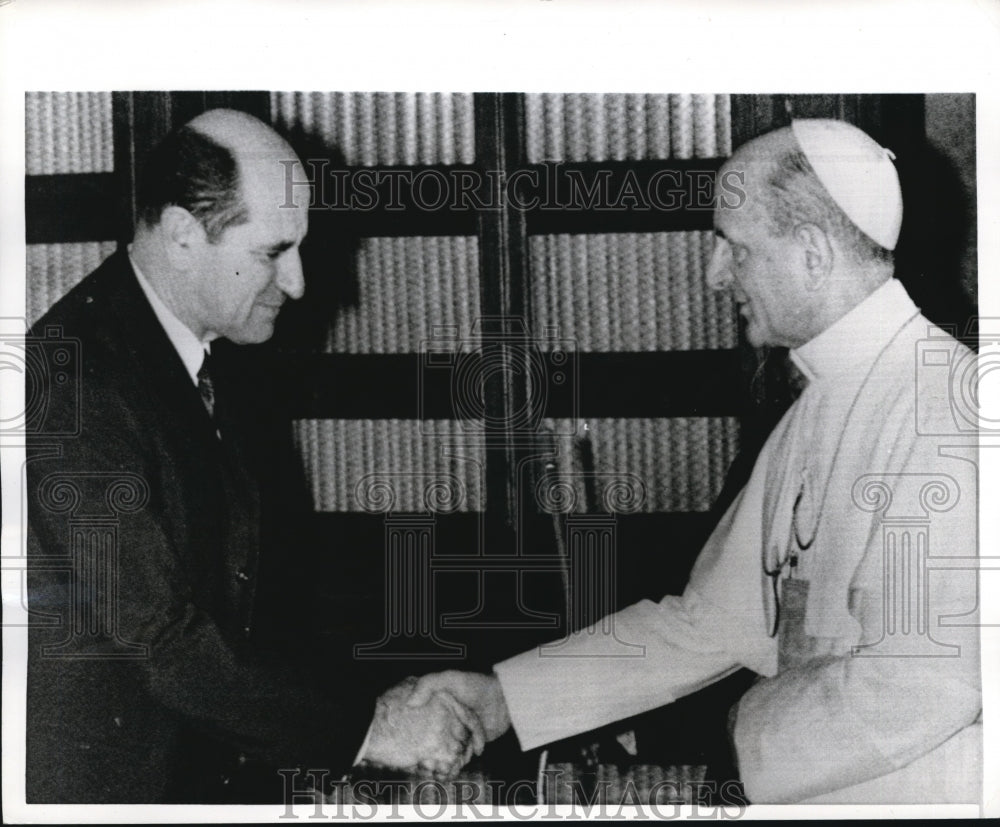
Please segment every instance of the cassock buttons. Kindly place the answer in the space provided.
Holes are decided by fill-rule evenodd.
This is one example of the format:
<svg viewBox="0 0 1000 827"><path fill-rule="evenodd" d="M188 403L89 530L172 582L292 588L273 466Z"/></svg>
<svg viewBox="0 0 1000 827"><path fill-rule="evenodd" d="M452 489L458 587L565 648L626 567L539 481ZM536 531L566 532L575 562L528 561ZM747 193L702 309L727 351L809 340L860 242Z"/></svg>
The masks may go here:
<svg viewBox="0 0 1000 827"><path fill-rule="evenodd" d="M250 576L245 569L239 569L236 574L236 579L240 582L249 582Z"/></svg>

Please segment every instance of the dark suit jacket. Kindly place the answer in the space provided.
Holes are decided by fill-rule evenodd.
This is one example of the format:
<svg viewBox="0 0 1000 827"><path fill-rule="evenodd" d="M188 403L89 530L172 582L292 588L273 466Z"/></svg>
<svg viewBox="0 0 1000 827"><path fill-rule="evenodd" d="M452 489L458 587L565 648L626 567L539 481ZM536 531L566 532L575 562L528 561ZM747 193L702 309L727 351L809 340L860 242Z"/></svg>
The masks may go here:
<svg viewBox="0 0 1000 827"><path fill-rule="evenodd" d="M40 430L29 441L29 653L27 751L27 800L33 802L146 802L222 800L240 766L260 762L276 767L323 767L335 774L349 766L371 719L373 701L346 674L325 686L304 663L260 646L261 593L285 566L264 554L296 521L277 510L277 488L288 489L276 463L278 443L260 434L267 394L258 372L240 367L240 348L230 347L228 369L216 370L217 410L224 439L220 442L198 393L141 290L124 253L120 251L71 291L34 327L40 361L49 360ZM61 340L68 340L69 370L59 371L66 359L54 355ZM270 639L293 643L279 624L269 624ZM288 545L275 550L290 562L297 549ZM278 798L282 779L273 771L269 780ZM297 592L288 603L301 605L307 599ZM77 358L82 369L78 382L72 375Z"/></svg>

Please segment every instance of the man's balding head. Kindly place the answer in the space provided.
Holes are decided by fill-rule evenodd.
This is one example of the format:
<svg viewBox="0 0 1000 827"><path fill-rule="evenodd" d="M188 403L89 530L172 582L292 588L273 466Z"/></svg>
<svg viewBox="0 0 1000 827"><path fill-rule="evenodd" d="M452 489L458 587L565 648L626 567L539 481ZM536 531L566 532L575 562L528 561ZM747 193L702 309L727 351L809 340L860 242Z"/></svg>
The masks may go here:
<svg viewBox="0 0 1000 827"><path fill-rule="evenodd" d="M165 206L177 206L186 209L201 222L211 240L216 241L227 228L249 220L244 188L257 184L261 178L276 178L287 173L286 161L297 159L293 149L270 127L251 115L237 110L217 109L205 112L172 132L150 153L137 193L138 218L141 224L151 228L157 224Z"/></svg>
<svg viewBox="0 0 1000 827"><path fill-rule="evenodd" d="M308 187L288 188L289 181L303 182L302 166L289 144L268 126L245 112L211 109L173 132L152 153L139 192L139 222L132 247L133 259L175 316L204 342L222 336L238 343L263 342L272 335L276 317L286 298L300 298L305 288L298 249L308 230Z"/></svg>
<svg viewBox="0 0 1000 827"><path fill-rule="evenodd" d="M289 144L272 128L250 114L238 110L222 109L215 109L204 112L188 122L187 126L230 150L237 158L244 159L269 155L276 155L287 158L295 154Z"/></svg>

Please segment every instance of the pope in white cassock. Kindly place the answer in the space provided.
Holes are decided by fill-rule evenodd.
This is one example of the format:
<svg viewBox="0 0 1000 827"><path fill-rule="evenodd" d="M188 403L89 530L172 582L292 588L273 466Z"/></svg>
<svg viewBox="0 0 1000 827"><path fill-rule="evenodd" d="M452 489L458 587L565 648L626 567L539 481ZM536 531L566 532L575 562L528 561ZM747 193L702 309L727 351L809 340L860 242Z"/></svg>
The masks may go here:
<svg viewBox="0 0 1000 827"><path fill-rule="evenodd" d="M743 145L721 168L714 220L718 239L707 277L713 288L733 290L753 345L786 346L809 384L771 434L747 482L701 551L683 595L638 603L552 647L534 649L495 665L492 676L452 671L423 677L410 702L420 704L433 690L446 690L478 712L489 739L512 727L526 750L673 702L745 666L761 676L729 714L736 762L750 802L955 803L981 800L982 744L977 574L977 476L975 440L957 421L953 367L976 357L924 317L893 276L893 256L902 218L902 200L892 155L855 127L833 120L801 120ZM644 646L644 657L622 659L620 641Z"/></svg>

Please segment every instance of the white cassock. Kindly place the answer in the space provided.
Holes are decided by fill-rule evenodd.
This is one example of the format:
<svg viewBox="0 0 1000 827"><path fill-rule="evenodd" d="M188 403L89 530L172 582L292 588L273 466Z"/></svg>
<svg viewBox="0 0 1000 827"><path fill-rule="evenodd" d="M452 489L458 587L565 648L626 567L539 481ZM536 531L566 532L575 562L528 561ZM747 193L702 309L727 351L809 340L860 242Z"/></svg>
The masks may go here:
<svg viewBox="0 0 1000 827"><path fill-rule="evenodd" d="M748 481L704 546L683 595L637 603L553 646L530 650L495 666L521 746L526 750L661 706L747 666L762 676L738 703L733 738L740 775L751 802L940 803L978 802L981 795L982 733L976 560L978 484L974 433L952 402L955 366L975 359L969 350L922 317L900 284L892 279L827 330L791 355L810 383L769 437Z"/></svg>

